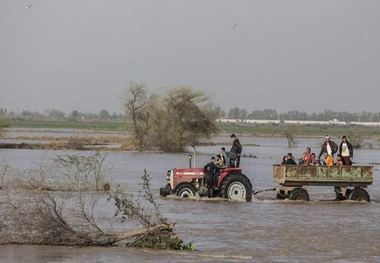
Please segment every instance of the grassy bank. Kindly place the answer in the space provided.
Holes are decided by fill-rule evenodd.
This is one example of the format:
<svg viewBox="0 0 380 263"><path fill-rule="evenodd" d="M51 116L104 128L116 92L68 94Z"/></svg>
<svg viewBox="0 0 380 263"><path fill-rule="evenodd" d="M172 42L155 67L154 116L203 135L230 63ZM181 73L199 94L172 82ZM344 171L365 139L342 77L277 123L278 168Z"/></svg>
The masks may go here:
<svg viewBox="0 0 380 263"><path fill-rule="evenodd" d="M233 133L257 136L286 136L291 133L294 136L323 136L327 134L335 136L348 135L352 135L370 138L380 137L380 127L349 126L325 125L298 125L276 124L236 124L218 123L219 133ZM93 130L116 131L126 131L130 130L131 126L128 122L96 121L44 121L36 120L32 121L28 120L9 120L9 127L14 128L35 128L58 129L68 128L73 129L86 129Z"/></svg>
<svg viewBox="0 0 380 263"><path fill-rule="evenodd" d="M94 130L117 131L125 131L129 129L129 125L125 122L99 121L71 121L67 120L57 121L35 120L9 120L9 127L14 128L35 128L58 129L77 129Z"/></svg>

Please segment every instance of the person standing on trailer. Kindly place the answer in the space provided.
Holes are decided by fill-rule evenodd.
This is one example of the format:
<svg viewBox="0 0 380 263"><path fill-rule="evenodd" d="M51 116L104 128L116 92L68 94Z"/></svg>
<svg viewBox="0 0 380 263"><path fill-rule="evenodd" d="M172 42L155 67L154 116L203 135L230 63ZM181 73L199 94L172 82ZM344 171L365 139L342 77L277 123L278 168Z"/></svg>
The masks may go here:
<svg viewBox="0 0 380 263"><path fill-rule="evenodd" d="M230 151L230 157L229 155L230 161L230 166L233 167L237 167L237 169L240 165L240 161L242 150L242 145L241 145L239 140L236 136L235 134L231 134L230 138L233 140L233 144Z"/></svg>
<svg viewBox="0 0 380 263"><path fill-rule="evenodd" d="M352 161L351 158L353 158L353 147L351 143L348 140L346 136L342 136L342 141L339 147L339 153L341 157L343 165L352 165Z"/></svg>
<svg viewBox="0 0 380 263"><path fill-rule="evenodd" d="M326 135L325 140L321 148L321 150L318 156L318 161L322 155L325 154L325 161L327 161L327 159L330 163L330 158L333 164L334 162L334 155L338 150L338 145L334 142L331 140L330 136Z"/></svg>

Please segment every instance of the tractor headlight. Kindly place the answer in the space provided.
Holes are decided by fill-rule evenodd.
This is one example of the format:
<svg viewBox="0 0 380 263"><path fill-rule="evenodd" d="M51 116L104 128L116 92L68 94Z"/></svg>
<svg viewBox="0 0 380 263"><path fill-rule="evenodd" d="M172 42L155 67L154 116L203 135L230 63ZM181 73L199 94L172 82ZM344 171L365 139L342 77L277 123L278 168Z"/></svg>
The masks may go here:
<svg viewBox="0 0 380 263"><path fill-rule="evenodd" d="M170 179L172 171L173 170L168 170L167 173L167 178L166 176L167 182L168 183L170 183Z"/></svg>
<svg viewBox="0 0 380 263"><path fill-rule="evenodd" d="M173 190L174 182L174 171L172 170L168 170L167 175L167 184L169 184Z"/></svg>

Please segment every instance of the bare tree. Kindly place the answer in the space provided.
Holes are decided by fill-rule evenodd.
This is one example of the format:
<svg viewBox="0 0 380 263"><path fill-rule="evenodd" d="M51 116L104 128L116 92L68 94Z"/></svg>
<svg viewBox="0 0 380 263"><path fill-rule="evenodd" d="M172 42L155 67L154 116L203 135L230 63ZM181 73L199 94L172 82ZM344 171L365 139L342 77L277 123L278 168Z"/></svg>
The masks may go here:
<svg viewBox="0 0 380 263"><path fill-rule="evenodd" d="M137 141L137 147L139 151L143 151L147 145L147 138L149 130L149 118L150 116L148 111L145 111L146 106L148 101L145 89L145 85L131 82L127 90L126 95L124 99L124 105L129 116L132 121L133 125L134 136Z"/></svg>

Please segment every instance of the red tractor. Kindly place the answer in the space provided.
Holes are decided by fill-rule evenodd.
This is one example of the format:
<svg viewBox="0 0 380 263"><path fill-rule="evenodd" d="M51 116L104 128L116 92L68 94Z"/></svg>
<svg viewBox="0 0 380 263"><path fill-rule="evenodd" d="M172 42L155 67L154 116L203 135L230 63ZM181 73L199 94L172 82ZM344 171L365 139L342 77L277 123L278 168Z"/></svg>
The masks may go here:
<svg viewBox="0 0 380 263"><path fill-rule="evenodd" d="M172 194L182 197L209 196L210 192L205 186L205 173L203 168L188 168L184 169L172 169L167 172L167 185L160 189L160 196L166 196ZM251 201L253 192L251 182L242 172L241 168L233 168L228 167L220 169L220 170L215 181L215 185L213 186L212 197L220 197L228 199L243 201L241 200Z"/></svg>

